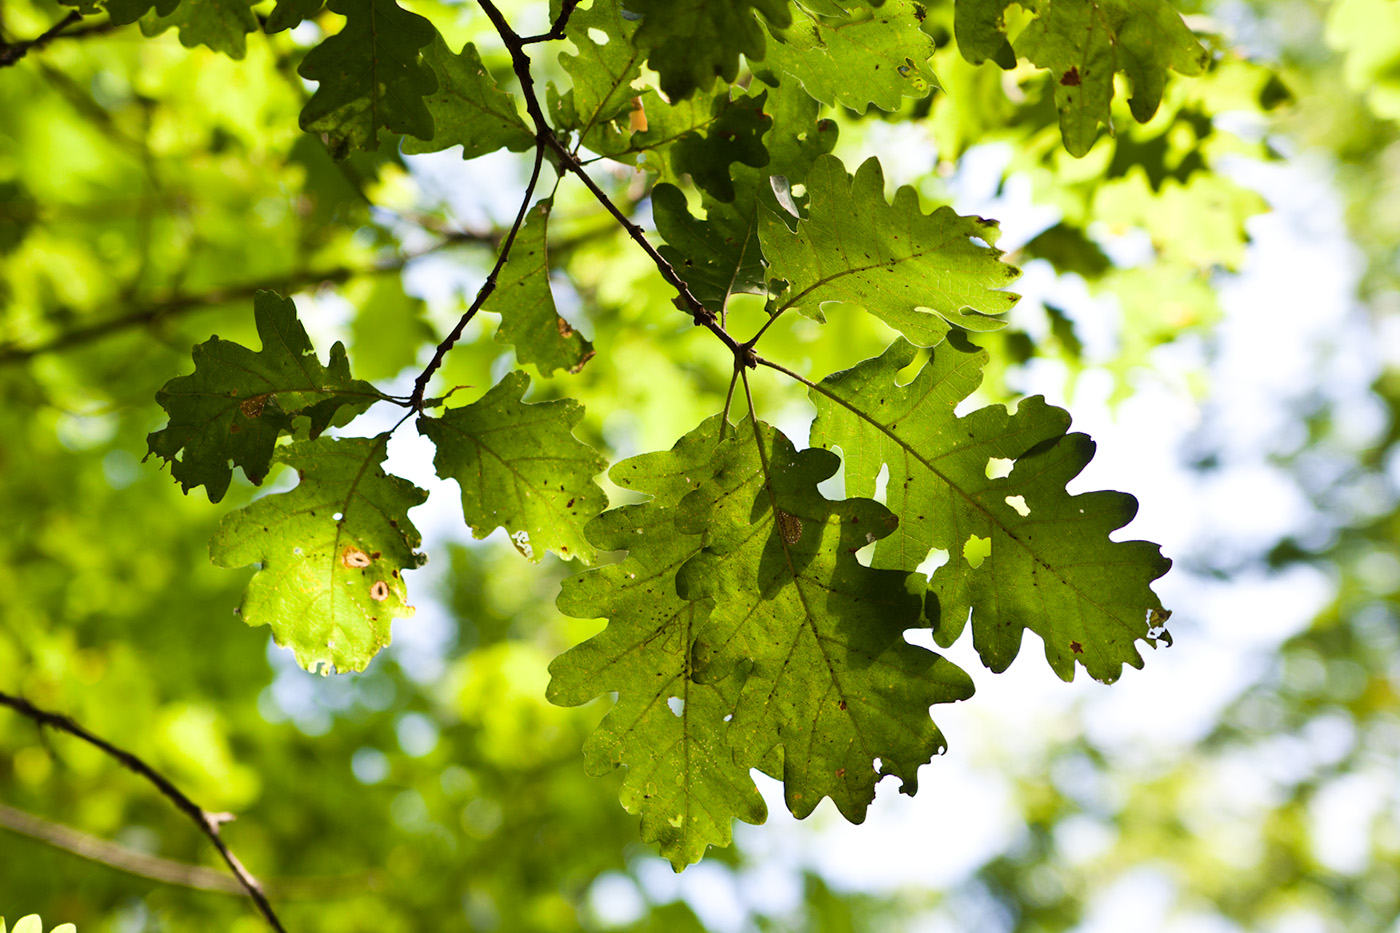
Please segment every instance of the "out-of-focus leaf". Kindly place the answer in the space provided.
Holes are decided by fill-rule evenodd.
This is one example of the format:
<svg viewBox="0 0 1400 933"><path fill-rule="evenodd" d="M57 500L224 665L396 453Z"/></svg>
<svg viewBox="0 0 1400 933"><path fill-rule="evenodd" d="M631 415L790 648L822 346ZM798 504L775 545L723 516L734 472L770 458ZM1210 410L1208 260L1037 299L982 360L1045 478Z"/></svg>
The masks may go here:
<svg viewBox="0 0 1400 933"><path fill-rule="evenodd" d="M144 15L141 20L141 31L148 36L155 36L173 27L178 29L179 41L187 48L203 45L236 59L242 59L246 53L246 35L258 29L258 23L248 0L182 0L165 14L158 8L153 15Z"/></svg>
<svg viewBox="0 0 1400 933"><path fill-rule="evenodd" d="M572 398L525 405L521 400L529 384L529 376L518 370L511 372L476 403L448 410L441 418L419 417L416 427L438 448L433 462L439 476L456 480L461 488L464 515L476 538L484 538L498 527L506 528L520 553L535 560L541 560L546 550L590 564L597 552L584 535L584 525L607 506L607 497L592 478L606 468L607 461L572 435L572 428L583 416L583 408Z"/></svg>
<svg viewBox="0 0 1400 933"><path fill-rule="evenodd" d="M388 434L373 438L321 439L295 442L278 450L275 460L296 469L300 484L289 492L266 496L225 518L209 547L215 564L234 568L256 563L262 566L249 583L240 612L248 625L269 625L278 644L292 649L299 664L308 671L325 673L363 670L378 651L390 642L390 620L412 616L401 572L419 567L425 558L413 550L422 542L406 511L426 500L427 492L382 470Z"/></svg>
<svg viewBox="0 0 1400 933"><path fill-rule="evenodd" d="M352 379L344 346L338 342L331 349L329 366L321 365L299 320L293 301L264 290L254 298L254 313L263 349L255 351L215 336L193 349L195 373L170 379L155 397L171 418L167 426L148 435L149 451L170 463L172 474L186 491L203 484L212 502L221 501L232 477L231 465L241 467L250 481L260 484L267 472L278 436L291 430L293 417L304 415L310 419L310 435L313 439L333 423L343 424L382 397L370 383Z"/></svg>
<svg viewBox="0 0 1400 933"><path fill-rule="evenodd" d="M768 211L760 216L759 234L769 269L773 314L793 307L815 320L824 321L821 305L832 300L859 304L921 346L940 343L952 324L974 331L998 330L1006 322L986 316L1007 311L1019 296L998 289L1018 277L1020 271L998 259L1002 253L992 246L1000 234L996 223L977 217L964 217L945 206L926 216L912 187L900 188L892 205L885 201L883 175L877 159L866 160L852 180L835 156L818 158L806 182L810 200L809 214L792 232L780 217ZM980 246L970 241L974 238L990 245Z"/></svg>
<svg viewBox="0 0 1400 933"><path fill-rule="evenodd" d="M376 150L379 128L428 140L435 138L434 119L424 98L438 89L438 79L420 52L438 36L431 22L398 6L394 0L330 0L329 9L347 17L343 31L324 40L307 54L298 68L299 75L320 84L301 112L300 125L304 130L324 134L331 154L338 160L347 157L351 149Z"/></svg>

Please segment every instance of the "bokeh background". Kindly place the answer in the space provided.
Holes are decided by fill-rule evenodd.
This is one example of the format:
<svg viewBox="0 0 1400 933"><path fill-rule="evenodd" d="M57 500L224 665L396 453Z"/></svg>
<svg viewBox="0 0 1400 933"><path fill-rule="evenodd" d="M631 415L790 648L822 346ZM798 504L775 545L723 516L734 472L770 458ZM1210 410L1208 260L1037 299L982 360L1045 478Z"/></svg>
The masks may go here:
<svg viewBox="0 0 1400 933"><path fill-rule="evenodd" d="M432 561L409 578L419 615L394 627L394 646L362 675L315 678L232 613L247 575L211 567L205 543L223 513L255 496L244 483L219 507L180 491L145 455L145 434L164 422L152 396L210 333L254 344L250 296L258 286L291 291L319 349L345 340L357 375L403 389L480 285L528 167L520 154L401 156L395 140L337 166L295 123L308 89L293 70L321 27L252 40L241 63L128 27L55 43L0 73L0 689L63 712L163 769L207 809L238 812L224 836L267 887L290 930L393 932L427 930L1400 931L1400 419L1400 4L1392 0L1224 0L1176 4L1215 53L1208 76L1171 82L1159 116L1140 127L1125 112L1083 161L1063 152L1044 74L966 64L951 38L951 4L929 4L941 91L894 114L835 112L845 164L878 154L891 184L912 184L927 202L999 219L1025 295L1004 332L978 338L995 356L979 404L1044 393L1099 442L1098 456L1070 490L1127 489L1142 507L1122 536L1159 541L1176 566L1158 585L1176 641L1111 687L1053 677L1032 634L1008 673L992 676L964 643L949 652L977 681L973 701L934 711L951 749L924 769L915 799L884 785L865 825L847 826L827 803L799 824L764 777L771 818L680 876L639 841L612 779L585 777L579 747L609 701L567 711L544 701L548 660L602 625L560 616L552 602L569 565L525 563L503 539L471 540L452 484L435 480L420 440L396 435L391 467L434 493L414 514ZM0 915L75 922L82 931L262 930L191 826L151 789L98 751L0 713ZM589 407L578 434L615 458L667 446L722 404L730 369L725 350L671 309L667 287L577 185L562 185L550 244L559 306L601 350L580 375L536 382L534 398L577 396ZM831 309L829 323L775 328L766 352L817 378L879 352L891 335L868 316ZM483 314L444 367L443 384L481 393L515 362ZM414 1L456 48L471 39L507 88L509 63L475 5ZM760 375L763 414L802 439L813 410L794 387ZM66 12L43 0L4 0L3 38L39 35ZM601 162L593 170L645 227L647 176ZM523 33L547 25L542 3L502 4ZM179 884L132 874L133 853L164 858ZM393 412L371 412L354 434L387 428ZM113 845L98 862L73 853L97 838Z"/></svg>

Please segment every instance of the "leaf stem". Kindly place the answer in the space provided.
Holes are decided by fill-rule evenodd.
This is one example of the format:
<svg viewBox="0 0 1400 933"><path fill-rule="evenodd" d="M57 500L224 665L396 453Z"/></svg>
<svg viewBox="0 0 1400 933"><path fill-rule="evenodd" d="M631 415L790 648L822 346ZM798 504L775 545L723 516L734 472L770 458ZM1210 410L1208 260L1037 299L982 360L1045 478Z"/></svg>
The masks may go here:
<svg viewBox="0 0 1400 933"><path fill-rule="evenodd" d="M47 726L81 739L113 757L124 766L150 782L192 820L209 839L270 926L280 933L286 932L268 901L260 884L247 870L221 839L219 825L231 819L232 815L211 813L202 809L161 774L136 755L115 746L92 733L67 716L38 708L22 698L0 692L0 705L7 706L42 726Z"/></svg>

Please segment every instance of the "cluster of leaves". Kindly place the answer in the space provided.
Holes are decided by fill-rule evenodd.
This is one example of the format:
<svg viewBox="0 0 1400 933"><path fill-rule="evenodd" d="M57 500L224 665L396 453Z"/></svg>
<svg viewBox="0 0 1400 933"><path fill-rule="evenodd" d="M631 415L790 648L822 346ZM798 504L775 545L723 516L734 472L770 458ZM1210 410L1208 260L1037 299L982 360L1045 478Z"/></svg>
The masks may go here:
<svg viewBox="0 0 1400 933"><path fill-rule="evenodd" d="M1017 656L1025 630L1038 634L1054 672L1070 680L1078 663L1104 683L1143 663L1135 642L1158 644L1166 614L1148 585L1170 566L1153 544L1109 540L1136 510L1125 493L1068 494L1065 487L1091 459L1094 445L1042 399L955 414L977 388L988 357L962 335L995 331L1017 297L1003 288L1020 273L1001 259L995 222L925 207L908 186L887 201L882 167L872 158L851 175L832 153L837 131L820 106L893 109L936 88L926 8L916 3L696 4L673 10L598 0L585 10L557 4L551 32L522 39L493 5L483 5L512 56L526 111L498 87L471 43L454 55L429 21L386 0L331 4L346 26L305 55L298 73L319 84L300 115L302 128L322 134L333 156L377 147L380 130L405 134L405 152L535 150L535 169L487 284L405 398L353 378L340 343L321 364L289 300L264 291L253 302L261 350L214 338L195 349L195 373L171 380L157 397L170 419L148 442L187 491L200 485L219 502L236 466L256 485L275 463L294 468L299 484L228 515L210 548L220 566L259 565L241 606L247 624L266 625L307 671L361 671L389 638L391 620L412 614L403 575L423 562L409 513L427 494L382 469L390 436L329 438L377 401L401 406L435 447L437 475L459 482L465 519L477 538L503 527L522 554L595 560L600 551L626 552L625 559L567 579L558 606L570 616L609 619L606 629L552 664L551 701L574 706L613 691L619 700L584 749L592 772L627 767L622 801L679 869L730 838L732 819L761 822L765 807L748 773L755 767L783 780L788 808L803 817L829 796L848 819L860 823L882 775L897 775L912 795L920 767L946 746L927 710L972 695L969 675L934 652L906 643L905 631L926 626L945 647L968 625L984 664L1000 672ZM572 433L583 411L572 399L524 403L531 378L518 369L466 406L424 397L426 385L472 315L484 309L502 316L498 336L544 376L584 368L595 350L554 307L546 248L553 198L533 195L546 157L560 179L576 175L612 210L679 295L675 302L733 352L730 402L741 389L746 416L727 405L669 450L614 463L609 478L647 500L613 509L594 478L609 462ZM1114 71L1130 75L1135 118L1152 117L1169 67L1197 72L1205 54L1169 6L1038 4L1015 48L1053 73L1066 148L1081 154L1107 119ZM821 324L832 303L859 306L901 335L882 355L815 383L756 352L762 337L790 310ZM818 413L806 451L758 418L748 371L761 366L805 383ZM587 176L581 149L654 173L651 198L661 249L653 248ZM956 21L963 55L1015 65L1000 4L959 2ZM537 99L528 46L558 38L575 47L558 59L571 84ZM747 341L730 335L731 302L747 294L763 300L767 319ZM241 37L216 43L177 11L154 12L187 39L241 55ZM319 6L281 0L267 24L277 30L318 15ZM848 499L829 500L816 487L843 468ZM945 562L929 577L920 568L940 554ZM912 382L898 376L923 356Z"/></svg>

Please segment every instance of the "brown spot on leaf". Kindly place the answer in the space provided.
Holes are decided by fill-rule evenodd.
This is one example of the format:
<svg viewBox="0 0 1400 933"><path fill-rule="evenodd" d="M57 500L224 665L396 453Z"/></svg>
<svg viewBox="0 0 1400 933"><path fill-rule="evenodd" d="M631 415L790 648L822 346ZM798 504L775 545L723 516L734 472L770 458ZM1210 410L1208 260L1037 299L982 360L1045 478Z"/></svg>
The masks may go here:
<svg viewBox="0 0 1400 933"><path fill-rule="evenodd" d="M1076 641L1071 641L1070 646L1073 653L1078 654L1082 654L1084 650L1082 644Z"/></svg>
<svg viewBox="0 0 1400 933"><path fill-rule="evenodd" d="M564 318L558 317L556 322L559 333L561 337L566 339L574 334L574 330Z"/></svg>
<svg viewBox="0 0 1400 933"><path fill-rule="evenodd" d="M372 559L369 554L351 544L343 550L341 560L343 565L348 568L360 568L367 567L372 563Z"/></svg>
<svg viewBox="0 0 1400 933"><path fill-rule="evenodd" d="M781 509L776 509L776 522L779 532L785 543L792 545L799 541L803 532L803 524L799 518Z"/></svg>
<svg viewBox="0 0 1400 933"><path fill-rule="evenodd" d="M235 422L230 424L229 431L233 434L241 433L241 426Z"/></svg>
<svg viewBox="0 0 1400 933"><path fill-rule="evenodd" d="M839 779L844 777L847 770L843 767L835 770L835 776Z"/></svg>
<svg viewBox="0 0 1400 933"><path fill-rule="evenodd" d="M844 699L839 702L839 709L843 711L847 709L847 703Z"/></svg>
<svg viewBox="0 0 1400 933"><path fill-rule="evenodd" d="M387 599L389 595L389 588L383 580L374 582L370 589L370 597L376 601L383 601Z"/></svg>
<svg viewBox="0 0 1400 933"><path fill-rule="evenodd" d="M596 355L596 350L590 349L577 364L569 369L570 374L576 374L581 371L586 364Z"/></svg>
<svg viewBox="0 0 1400 933"><path fill-rule="evenodd" d="M269 395L265 393L247 398L239 403L239 407L243 414L250 419L258 419L262 413Z"/></svg>
<svg viewBox="0 0 1400 933"><path fill-rule="evenodd" d="M1060 84L1064 86L1081 86L1081 77L1077 67L1073 66L1060 78Z"/></svg>

